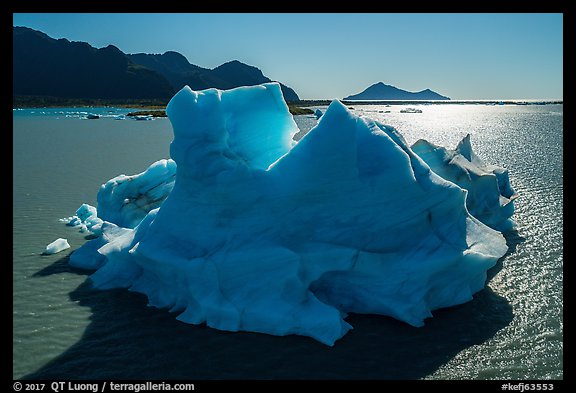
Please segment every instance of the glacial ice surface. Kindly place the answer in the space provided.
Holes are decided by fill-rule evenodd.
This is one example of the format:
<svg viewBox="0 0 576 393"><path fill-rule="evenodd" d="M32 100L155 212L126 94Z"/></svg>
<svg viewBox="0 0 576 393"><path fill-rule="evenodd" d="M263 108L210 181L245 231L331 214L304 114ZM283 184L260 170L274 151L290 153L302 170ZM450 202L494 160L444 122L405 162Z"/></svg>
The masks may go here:
<svg viewBox="0 0 576 393"><path fill-rule="evenodd" d="M453 182L468 191L466 202L469 212L485 224L497 230L504 231L515 229L516 225L511 217L514 212L514 200L518 196L511 186L507 169L494 165L485 163L473 152L470 139L470 133L462 139L453 151L433 144L423 139L418 140L411 148L417 154L429 165L432 170L444 178Z"/></svg>
<svg viewBox="0 0 576 393"><path fill-rule="evenodd" d="M170 159L163 159L154 163L142 173L130 176L120 175L104 183L97 195L98 209L98 216L103 220L115 223L121 227L133 228L152 210L160 206L174 187L176 172L176 163Z"/></svg>
<svg viewBox="0 0 576 393"><path fill-rule="evenodd" d="M468 191L435 173L394 128L353 114L337 100L331 103L316 126L296 144L291 138L298 130L276 82L224 91L213 89L195 92L186 86L173 97L166 110L175 134L170 149L172 159L158 161L140 175L116 177L103 185L98 195L99 236L71 254L70 265L96 270L90 277L95 288L105 289L121 287L146 294L152 306L170 309L182 321L229 331L243 330L278 335L299 334L331 346L352 328L345 320L348 312L388 315L415 326L422 326L433 310L466 302L485 285L486 273L507 250L504 236L469 213L465 203Z"/></svg>

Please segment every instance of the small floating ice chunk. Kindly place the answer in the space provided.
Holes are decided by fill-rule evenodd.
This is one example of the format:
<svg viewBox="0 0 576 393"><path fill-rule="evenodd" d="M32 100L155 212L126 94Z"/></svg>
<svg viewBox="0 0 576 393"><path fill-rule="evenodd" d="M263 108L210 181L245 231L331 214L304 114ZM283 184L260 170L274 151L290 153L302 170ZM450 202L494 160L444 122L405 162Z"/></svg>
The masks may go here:
<svg viewBox="0 0 576 393"><path fill-rule="evenodd" d="M67 222L66 225L75 227L81 225L81 221L79 217L75 216L74 216L67 218Z"/></svg>
<svg viewBox="0 0 576 393"><path fill-rule="evenodd" d="M103 222L104 221L95 215L93 215L88 218L85 222L85 224L86 230L98 236L99 235L101 234L101 227Z"/></svg>
<svg viewBox="0 0 576 393"><path fill-rule="evenodd" d="M97 209L93 206L87 204L83 204L77 209L76 214L76 216L83 222L85 222L89 217L98 215L97 214Z"/></svg>
<svg viewBox="0 0 576 393"><path fill-rule="evenodd" d="M60 222L64 222L68 226L77 227L83 233L89 231L97 235L100 233L100 225L102 224L102 220L97 216L97 210L95 207L88 204L82 204L77 210L75 215L70 217L66 218L59 219Z"/></svg>
<svg viewBox="0 0 576 393"><path fill-rule="evenodd" d="M324 114L323 113L320 109L316 109L314 113L314 116L315 114L317 120L321 118L320 117Z"/></svg>
<svg viewBox="0 0 576 393"><path fill-rule="evenodd" d="M49 255L58 253L66 249L70 248L70 246L67 240L68 239L58 238L58 239L47 245L44 254Z"/></svg>
<svg viewBox="0 0 576 393"><path fill-rule="evenodd" d="M132 117L136 120L153 120L153 116L149 115L136 115Z"/></svg>

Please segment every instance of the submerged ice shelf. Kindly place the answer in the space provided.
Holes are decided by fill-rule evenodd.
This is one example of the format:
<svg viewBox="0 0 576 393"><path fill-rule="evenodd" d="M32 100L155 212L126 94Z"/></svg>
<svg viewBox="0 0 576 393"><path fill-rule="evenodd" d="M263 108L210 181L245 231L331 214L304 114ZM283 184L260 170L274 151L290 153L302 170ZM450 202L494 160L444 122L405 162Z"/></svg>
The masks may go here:
<svg viewBox="0 0 576 393"><path fill-rule="evenodd" d="M498 178L495 191L491 182L456 182L438 175L453 164L436 154L418 156L394 128L353 114L339 102L334 100L313 129L296 144L291 137L299 131L276 83L223 91L212 89L196 92L186 86L171 99L166 111L174 129L174 139L170 147L171 159L158 161L140 175L116 177L102 186L98 196L97 225L91 226L101 235L71 254L70 265L97 270L91 277L94 287L102 289L124 287L147 295L151 305L172 310L181 321L232 331L243 330L277 335L300 334L331 346L352 328L345 320L348 312L387 315L420 327L433 310L466 302L485 285L486 273L508 249L501 233L481 222L466 205L468 185L474 184L477 205L484 198L512 197L513 191L502 172L477 161L464 167L481 177L480 168ZM514 210L510 208L496 216L507 221ZM472 157L469 143L458 151L464 156Z"/></svg>

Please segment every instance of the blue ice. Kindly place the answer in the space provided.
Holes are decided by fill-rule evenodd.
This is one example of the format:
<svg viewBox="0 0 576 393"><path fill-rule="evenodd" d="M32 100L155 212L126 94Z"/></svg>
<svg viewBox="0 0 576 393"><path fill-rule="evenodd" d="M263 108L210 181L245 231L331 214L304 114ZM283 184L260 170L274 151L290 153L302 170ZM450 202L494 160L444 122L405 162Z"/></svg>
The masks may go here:
<svg viewBox="0 0 576 393"><path fill-rule="evenodd" d="M480 221L486 214L475 217L465 201L471 193L476 199L492 197L493 181L457 183L446 171L447 160L435 153L426 153L430 145L408 146L401 134L392 127L353 114L338 101L333 101L313 129L297 143L291 138L299 131L276 83L226 90L193 91L186 86L173 97L166 110L174 131L170 159L158 161L139 175L115 177L102 186L98 196L99 238L90 241L70 256L71 265L97 270L90 276L95 288L125 288L145 294L152 306L170 309L182 321L228 331L250 331L282 336L292 334L310 337L331 346L353 327L345 320L349 312L388 315L414 326L422 326L433 310L464 303L485 286L486 273L508 249L503 234ZM512 189L506 189L507 173L474 160L469 142L464 141L457 153L470 162L460 165L475 176L488 171L496 180L498 196L514 195ZM508 221L510 211L495 214L500 221Z"/></svg>

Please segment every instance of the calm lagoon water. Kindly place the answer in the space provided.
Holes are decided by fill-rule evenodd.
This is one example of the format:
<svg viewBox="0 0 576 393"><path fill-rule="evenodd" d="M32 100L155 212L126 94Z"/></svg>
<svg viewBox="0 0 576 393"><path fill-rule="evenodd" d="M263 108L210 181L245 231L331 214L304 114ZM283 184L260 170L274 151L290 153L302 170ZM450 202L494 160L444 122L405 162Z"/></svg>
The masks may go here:
<svg viewBox="0 0 576 393"><path fill-rule="evenodd" d="M563 105L462 105L415 105L423 113L399 113L404 106L354 106L354 112L396 127L410 144L421 138L452 148L469 132L475 152L486 161L509 168L512 184L520 195L516 202L517 232L505 234L511 250L491 271L486 288L464 305L436 311L423 328L415 328L385 316L351 315L348 320L356 328L330 348L303 336L278 337L247 332L233 333L180 323L168 311L147 307L146 297L125 290L97 291L90 288L87 272L69 269L66 257L86 241L85 235L57 221L72 214L83 203L96 204L96 194L101 184L116 175L140 173L156 160L168 157L172 131L167 118L150 121L115 120L115 116L129 110L109 108L13 110L13 378L54 379L506 379L563 379ZM41 255L46 245L59 237L67 238L72 248L55 255ZM309 129L317 122L313 116L296 116L300 129ZM86 113L100 113L101 119L84 120Z"/></svg>

